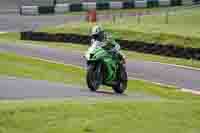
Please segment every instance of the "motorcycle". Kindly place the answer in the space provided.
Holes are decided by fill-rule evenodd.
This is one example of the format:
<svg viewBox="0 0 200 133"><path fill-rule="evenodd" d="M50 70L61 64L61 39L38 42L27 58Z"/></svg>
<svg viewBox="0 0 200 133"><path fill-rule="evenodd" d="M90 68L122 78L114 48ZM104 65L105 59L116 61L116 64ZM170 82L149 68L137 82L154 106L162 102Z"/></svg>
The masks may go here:
<svg viewBox="0 0 200 133"><path fill-rule="evenodd" d="M119 59L118 56L111 54L110 52L99 46L92 45L88 50L85 55L86 60L87 64L87 72L86 79L88 87L91 91L97 91L100 86L103 85L110 86L116 92L114 93L122 94L127 88L127 83L128 79L125 64L125 59Z"/></svg>

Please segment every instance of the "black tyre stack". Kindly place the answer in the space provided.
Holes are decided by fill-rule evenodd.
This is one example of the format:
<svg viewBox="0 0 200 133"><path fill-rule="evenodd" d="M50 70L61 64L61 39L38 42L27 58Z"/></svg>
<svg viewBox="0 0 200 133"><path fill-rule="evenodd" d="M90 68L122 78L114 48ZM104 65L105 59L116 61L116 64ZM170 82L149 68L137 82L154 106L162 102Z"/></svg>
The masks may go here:
<svg viewBox="0 0 200 133"><path fill-rule="evenodd" d="M83 11L83 7L82 3L72 3L70 6L70 11L72 12L76 11L74 12L79 11Z"/></svg>
<svg viewBox="0 0 200 133"><path fill-rule="evenodd" d="M134 1L124 1L123 4L123 9L130 9L135 7L135 5Z"/></svg>
<svg viewBox="0 0 200 133"><path fill-rule="evenodd" d="M178 6L182 5L182 0L171 0L170 3L171 1L170 5L173 6Z"/></svg>
<svg viewBox="0 0 200 133"><path fill-rule="evenodd" d="M106 2L98 2L100 3L96 3L96 6L97 10L101 10L110 9L110 4Z"/></svg>
<svg viewBox="0 0 200 133"><path fill-rule="evenodd" d="M147 6L148 8L159 7L159 1L157 0L148 0L147 2Z"/></svg>
<svg viewBox="0 0 200 133"><path fill-rule="evenodd" d="M38 9L38 13L41 14L54 14L55 13L55 9L54 6L39 6Z"/></svg>

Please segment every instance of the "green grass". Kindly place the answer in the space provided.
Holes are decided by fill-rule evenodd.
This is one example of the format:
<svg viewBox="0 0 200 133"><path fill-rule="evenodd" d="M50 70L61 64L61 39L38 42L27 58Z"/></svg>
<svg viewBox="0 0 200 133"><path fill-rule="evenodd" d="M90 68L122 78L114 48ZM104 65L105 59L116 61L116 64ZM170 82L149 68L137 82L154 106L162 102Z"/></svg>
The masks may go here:
<svg viewBox="0 0 200 133"><path fill-rule="evenodd" d="M141 92L151 95L159 96L160 100L151 101L145 100L118 100L91 98L69 98L57 100L40 100L18 101L0 101L0 132L5 133L24 133L28 132L33 133L37 132L40 133L53 133L64 132L77 133L88 132L103 133L101 132L110 133L132 132L139 133L143 132L156 133L169 133L167 132L176 133L195 133L200 131L199 125L200 119L199 115L200 111L200 97L187 93L181 92L174 88L166 87L138 80L130 80L128 86L128 93ZM21 77L46 80L57 82L61 82L85 86L82 80L85 76L85 74L83 70L79 68L70 66L65 66L61 64L56 64L20 56L8 53L0 53L0 74ZM71 80L69 80L68 75L70 75Z"/></svg>
<svg viewBox="0 0 200 133"><path fill-rule="evenodd" d="M110 101L106 102L83 102L75 100L56 101L28 102L1 102L0 107L0 117L1 115L0 124L0 131L4 133L28 133L56 133L60 132L81 133L93 132L98 133L120 133L124 132L129 133L140 133L144 132L153 133L184 133L197 133L200 131L199 124L200 120L199 113L200 110L199 103L194 103L184 102L180 103L172 102L136 102L138 101L130 102L114 102Z"/></svg>
<svg viewBox="0 0 200 133"><path fill-rule="evenodd" d="M11 43L13 42L21 44L21 43L28 44L40 45L44 45L55 48L59 48L64 49L67 51L74 51L81 52L83 55L84 53L88 48L88 46L81 45L79 44L63 43L51 42L27 41L23 41L19 40L20 38L20 37L18 33L7 33L5 34L0 34L0 42L7 43ZM180 65L185 66L200 68L200 61L195 60L191 60L176 58L160 56L156 55L139 53L137 52L123 51L123 52L129 60L130 59L138 60L151 61L165 63Z"/></svg>
<svg viewBox="0 0 200 133"><path fill-rule="evenodd" d="M14 54L10 54L0 53L0 74L10 76L19 76L21 77L35 79L52 81L59 82L63 82L67 84L73 84L84 85L85 81L85 79L83 75L85 75L85 72L80 68L76 68L72 66L68 65L69 66L59 65L55 64L37 60L33 59L27 57L17 56ZM81 75L81 79L80 77Z"/></svg>
<svg viewBox="0 0 200 133"><path fill-rule="evenodd" d="M141 17L141 23L139 24L138 25L137 20L135 17L131 17L117 18L117 22L114 24L111 22L104 22L98 23L104 26L107 31L113 34L115 38L120 38L124 39L142 41L154 43L160 43L164 45L167 44L171 44L184 47L200 48L200 34L199 30L200 24L200 13L199 15L200 8L195 8L193 9L188 9L177 11L174 13L171 11L169 14L169 24L166 24L165 21L166 19L165 14L159 15L149 16L145 16ZM73 33L84 34L88 35L92 25L85 22L78 22L80 23L67 24L63 26L57 27L44 27L38 31L42 31L52 33Z"/></svg>

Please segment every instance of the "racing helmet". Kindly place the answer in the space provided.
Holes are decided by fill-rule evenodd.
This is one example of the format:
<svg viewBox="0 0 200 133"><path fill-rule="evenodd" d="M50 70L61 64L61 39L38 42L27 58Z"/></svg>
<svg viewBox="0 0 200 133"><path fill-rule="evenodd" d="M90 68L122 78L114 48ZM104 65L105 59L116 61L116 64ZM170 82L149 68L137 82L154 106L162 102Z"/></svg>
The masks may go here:
<svg viewBox="0 0 200 133"><path fill-rule="evenodd" d="M93 39L100 41L103 41L104 39L104 29L100 26L97 25L93 27L91 33L92 40Z"/></svg>

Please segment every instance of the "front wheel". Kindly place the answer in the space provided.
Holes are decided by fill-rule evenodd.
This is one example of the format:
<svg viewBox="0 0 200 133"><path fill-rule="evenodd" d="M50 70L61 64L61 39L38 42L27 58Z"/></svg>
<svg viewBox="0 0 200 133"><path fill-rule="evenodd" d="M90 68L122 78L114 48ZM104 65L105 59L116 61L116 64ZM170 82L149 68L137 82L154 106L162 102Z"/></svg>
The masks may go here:
<svg viewBox="0 0 200 133"><path fill-rule="evenodd" d="M89 65L88 67L87 74L86 78L88 87L91 91L97 91L100 86L101 82L101 76L100 69L102 68L98 67L94 66L96 65Z"/></svg>
<svg viewBox="0 0 200 133"><path fill-rule="evenodd" d="M112 87L115 92L119 94L122 94L127 88L127 84L128 78L125 66L122 65L120 68L120 70L118 72L119 77L117 83L117 85L115 85Z"/></svg>

